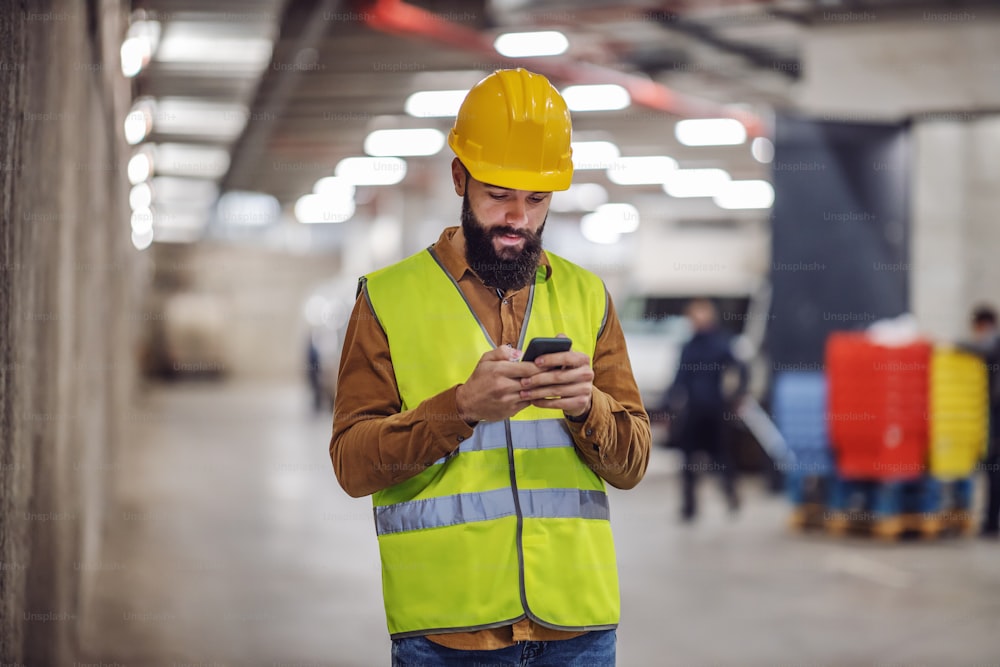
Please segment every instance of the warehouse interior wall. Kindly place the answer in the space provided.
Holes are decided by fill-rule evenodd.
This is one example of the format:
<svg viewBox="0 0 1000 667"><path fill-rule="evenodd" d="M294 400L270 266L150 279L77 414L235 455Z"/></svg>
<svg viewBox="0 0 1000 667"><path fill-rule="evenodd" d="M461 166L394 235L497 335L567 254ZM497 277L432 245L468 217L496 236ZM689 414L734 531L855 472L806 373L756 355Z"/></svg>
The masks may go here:
<svg viewBox="0 0 1000 667"><path fill-rule="evenodd" d="M278 249L206 242L192 245L162 244L154 246L152 256L154 267L153 288L144 298L139 317L147 372L174 377L185 374L253 381L295 381L305 376L307 329L303 307L313 290L336 275L340 263L336 253L299 253Z"/></svg>
<svg viewBox="0 0 1000 667"><path fill-rule="evenodd" d="M6 664L72 664L79 612L90 572L96 568L113 451L123 446L128 407L134 386L134 324L124 316L141 291L143 272L129 238L128 191L122 164L128 157L120 129L130 101L128 84L117 71L117 53L126 24L126 4L118 0L16 1L0 3L0 350L0 596L0 661Z"/></svg>

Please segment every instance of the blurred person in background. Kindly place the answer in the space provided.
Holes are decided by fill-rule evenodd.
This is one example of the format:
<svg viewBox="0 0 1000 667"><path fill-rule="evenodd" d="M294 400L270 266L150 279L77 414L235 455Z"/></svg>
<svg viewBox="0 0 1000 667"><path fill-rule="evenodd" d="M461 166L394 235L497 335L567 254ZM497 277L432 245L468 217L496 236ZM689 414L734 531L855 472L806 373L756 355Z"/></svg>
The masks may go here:
<svg viewBox="0 0 1000 667"><path fill-rule="evenodd" d="M650 428L628 360L622 328L601 279L542 248L542 234L553 191L568 189L572 177L570 116L563 98L544 77L519 68L495 72L470 89L448 138L455 153L451 173L456 194L463 198L460 226L446 228L431 247L362 279L342 351L330 454L339 483L351 496L373 495L393 665L466 665L614 666L620 600L605 482L627 490L641 481L649 458ZM530 338L569 335L573 349L519 362L521 350Z"/></svg>
<svg viewBox="0 0 1000 667"><path fill-rule="evenodd" d="M747 390L748 376L746 365L735 357L731 348L731 338L718 326L718 310L710 299L694 299L686 307L685 312L693 331L692 338L682 347L677 374L666 395L667 411L674 416L671 425L671 440L683 453L681 520L691 522L697 514L696 489L700 469L710 470L719 474L730 512L735 513L740 506L736 486L736 474L725 422L735 417L740 401ZM725 377L730 368L739 373L738 387L728 398L725 391ZM709 464L700 463L701 455L707 456Z"/></svg>
<svg viewBox="0 0 1000 667"><path fill-rule="evenodd" d="M322 376L321 359L314 339L314 335L311 331L307 336L306 357L306 375L312 398L313 407L314 413L321 413L327 400L325 395L325 391L322 385Z"/></svg>
<svg viewBox="0 0 1000 667"><path fill-rule="evenodd" d="M990 306L978 306L973 311L971 319L972 340L960 347L981 357L986 364L988 376L989 406L989 430L987 451L984 462L988 485L986 506L981 526L981 536L995 538L1000 537L1000 331L997 326L997 312Z"/></svg>

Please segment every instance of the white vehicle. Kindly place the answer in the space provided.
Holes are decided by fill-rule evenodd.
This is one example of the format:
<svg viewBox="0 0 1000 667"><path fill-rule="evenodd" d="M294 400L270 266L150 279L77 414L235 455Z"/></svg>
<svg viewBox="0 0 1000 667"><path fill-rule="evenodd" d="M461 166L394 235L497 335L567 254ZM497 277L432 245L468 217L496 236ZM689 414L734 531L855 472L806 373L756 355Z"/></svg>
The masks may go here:
<svg viewBox="0 0 1000 667"><path fill-rule="evenodd" d="M683 314L684 308L691 299L700 297L711 298L718 305L720 326L734 336L734 354L750 365L750 394L759 397L763 392L769 375L760 350L765 334L770 302L770 287L765 285L753 292L706 293L692 294L637 293L626 299L620 311L620 317L635 378L647 410L656 411L663 406L665 393L673 381L679 362L681 349L692 333L687 319Z"/></svg>

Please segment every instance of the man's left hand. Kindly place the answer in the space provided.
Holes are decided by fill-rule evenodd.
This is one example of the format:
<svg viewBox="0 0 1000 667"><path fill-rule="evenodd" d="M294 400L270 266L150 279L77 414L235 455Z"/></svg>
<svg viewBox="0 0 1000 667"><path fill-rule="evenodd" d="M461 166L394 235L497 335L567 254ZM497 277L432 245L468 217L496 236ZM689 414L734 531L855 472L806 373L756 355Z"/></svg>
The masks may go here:
<svg viewBox="0 0 1000 667"><path fill-rule="evenodd" d="M538 407L562 410L567 416L578 419L588 414L591 407L594 373L592 369L589 356L581 352L569 351L542 355L533 362L544 371L535 375L521 379L521 398Z"/></svg>

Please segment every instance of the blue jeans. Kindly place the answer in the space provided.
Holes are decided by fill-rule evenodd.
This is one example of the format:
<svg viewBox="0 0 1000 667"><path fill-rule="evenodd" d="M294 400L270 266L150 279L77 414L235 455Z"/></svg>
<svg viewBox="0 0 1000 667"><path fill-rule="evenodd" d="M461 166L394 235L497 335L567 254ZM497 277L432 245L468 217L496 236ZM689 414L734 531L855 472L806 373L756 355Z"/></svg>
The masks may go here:
<svg viewBox="0 0 1000 667"><path fill-rule="evenodd" d="M392 641L392 667L614 667L616 662L616 630L592 631L569 640L520 642L510 647L494 650L472 651L451 649L435 643L423 637L404 638Z"/></svg>

